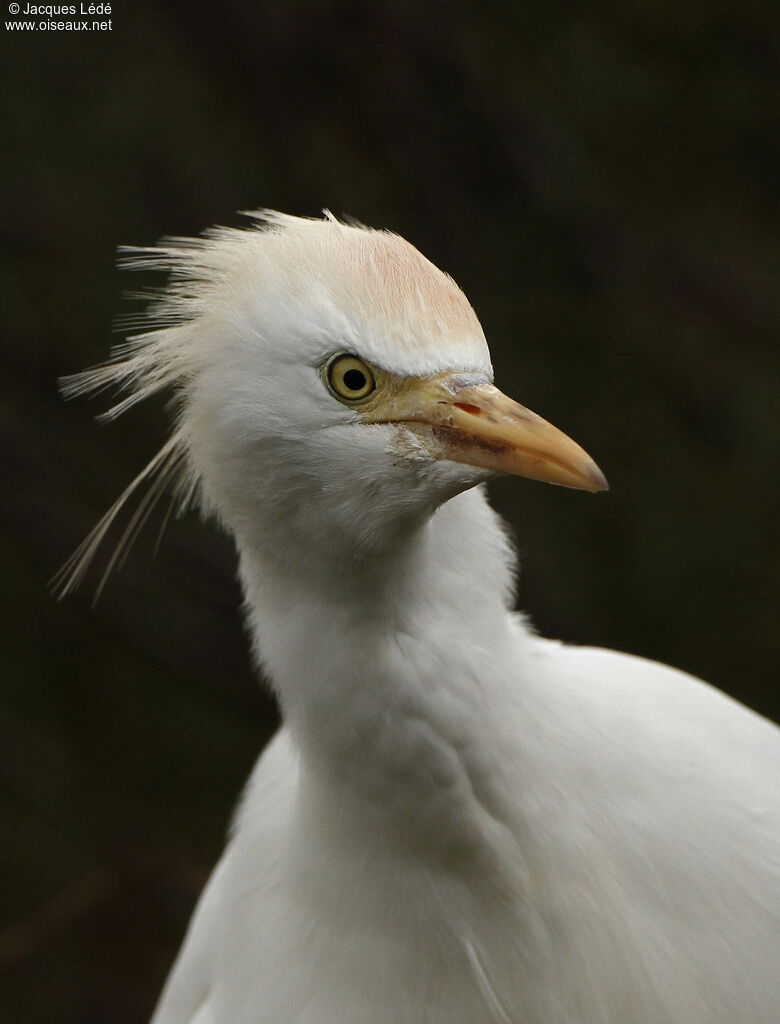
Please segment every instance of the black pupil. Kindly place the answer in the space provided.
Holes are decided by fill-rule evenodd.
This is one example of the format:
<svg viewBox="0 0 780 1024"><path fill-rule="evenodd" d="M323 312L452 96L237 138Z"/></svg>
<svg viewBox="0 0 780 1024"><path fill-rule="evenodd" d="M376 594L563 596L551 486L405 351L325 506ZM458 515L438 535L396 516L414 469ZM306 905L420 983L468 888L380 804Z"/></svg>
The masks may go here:
<svg viewBox="0 0 780 1024"><path fill-rule="evenodd" d="M343 378L343 383L348 390L357 392L363 389L367 382L365 374L360 370L352 368L345 372Z"/></svg>

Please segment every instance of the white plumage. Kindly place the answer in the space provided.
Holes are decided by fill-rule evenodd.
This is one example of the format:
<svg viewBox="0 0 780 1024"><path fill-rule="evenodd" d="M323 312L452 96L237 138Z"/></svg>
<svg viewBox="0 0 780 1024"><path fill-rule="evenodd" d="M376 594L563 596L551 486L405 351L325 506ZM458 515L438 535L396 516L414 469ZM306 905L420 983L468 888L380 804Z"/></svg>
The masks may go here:
<svg viewBox="0 0 780 1024"><path fill-rule="evenodd" d="M109 366L75 377L71 392L117 382L128 391L118 410L162 388L174 388L178 409L175 433L140 481L157 472L163 484L178 474L183 502L194 495L235 537L255 653L277 692L286 724L255 767L222 860L208 883L153 1024L775 1024L780 1014L780 735L772 724L696 679L661 665L606 650L575 648L538 638L511 606L515 559L479 484L501 469L598 491L606 482L582 449L492 389L489 353L477 318L456 285L397 236L344 224L267 214L250 231L220 230L199 241L174 240L133 260L172 270L170 289L150 312L157 326L129 343ZM75 582L116 508L79 553L69 583Z"/></svg>

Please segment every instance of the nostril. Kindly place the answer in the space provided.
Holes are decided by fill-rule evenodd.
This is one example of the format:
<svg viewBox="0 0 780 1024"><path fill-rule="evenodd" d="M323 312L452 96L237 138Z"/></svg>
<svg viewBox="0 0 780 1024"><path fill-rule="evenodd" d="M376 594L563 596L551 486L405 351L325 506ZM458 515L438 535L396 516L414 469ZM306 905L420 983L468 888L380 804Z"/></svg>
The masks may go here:
<svg viewBox="0 0 780 1024"><path fill-rule="evenodd" d="M471 404L458 402L454 402L452 406L466 413L474 416L478 416L482 414L483 410L479 407Z"/></svg>

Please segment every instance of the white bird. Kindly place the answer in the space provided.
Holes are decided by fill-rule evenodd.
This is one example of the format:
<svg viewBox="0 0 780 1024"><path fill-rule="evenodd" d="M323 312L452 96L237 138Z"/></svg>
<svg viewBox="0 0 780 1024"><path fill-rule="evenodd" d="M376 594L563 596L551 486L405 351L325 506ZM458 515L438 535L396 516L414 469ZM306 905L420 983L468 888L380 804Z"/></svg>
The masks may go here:
<svg viewBox="0 0 780 1024"><path fill-rule="evenodd" d="M131 264L170 270L172 283L151 310L153 328L129 341L110 364L72 379L71 393L117 383L127 392L113 414L162 389L172 388L178 409L174 434L78 552L65 588L73 584L125 497L143 480L158 477L135 519L172 476L233 534L254 650L279 699L285 725L256 764L225 851L204 892L154 1018L155 1024L778 1024L780 1015L780 731L765 719L683 672L625 654L540 639L512 609L514 556L480 484L503 471L597 492L607 483L582 448L494 388L488 348L475 313L457 286L401 237L332 219L308 220L264 212L249 230L216 229L199 240L176 239L131 257Z"/></svg>

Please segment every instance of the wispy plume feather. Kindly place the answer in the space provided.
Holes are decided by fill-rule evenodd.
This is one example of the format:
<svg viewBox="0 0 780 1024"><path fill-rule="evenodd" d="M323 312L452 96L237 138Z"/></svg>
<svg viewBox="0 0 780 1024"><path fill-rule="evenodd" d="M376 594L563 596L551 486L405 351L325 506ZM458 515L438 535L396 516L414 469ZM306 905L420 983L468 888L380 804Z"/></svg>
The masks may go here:
<svg viewBox="0 0 780 1024"><path fill-rule="evenodd" d="M167 289L133 294L149 304L144 312L130 314L121 319L123 329L143 329L113 347L108 362L61 379L61 391L66 399L112 391L120 398L97 418L110 422L143 400L161 392L182 390L196 365L194 326L203 308L204 296L215 283L215 269L207 253L217 239L244 232L216 229L202 239L168 238L155 248L122 247L120 265L127 270L160 270L170 274ZM95 597L99 596L113 568L120 565L157 502L168 489L173 491L173 505L179 515L192 503L198 484L189 465L187 431L181 421L164 445L128 485L52 580L53 591L61 598L77 588L99 548L127 505L139 493L140 497L101 576Z"/></svg>
<svg viewBox="0 0 780 1024"><path fill-rule="evenodd" d="M273 211L262 210L245 213L253 222L250 228L213 227L197 238L167 237L154 247L120 247L120 266L125 270L160 271L167 274L166 287L131 293L129 297L147 302L147 309L119 317L117 329L138 331L113 347L107 362L61 379L61 391L66 399L112 391L119 399L97 418L109 422L144 400L164 391L181 400L204 355L197 323L223 285L242 262L248 236L281 233L304 220ZM100 594L113 568L120 565L155 505L166 491L173 491L173 506L179 515L194 502L199 483L189 460L189 438L180 402L174 431L159 451L128 485L53 579L52 587L60 598L73 591L82 580L97 551L132 498L141 495L101 577L95 597Z"/></svg>
<svg viewBox="0 0 780 1024"><path fill-rule="evenodd" d="M183 512L189 503L193 488L186 471L186 447L180 433L176 431L114 502L52 580L52 586L59 598L63 597L77 588L102 542L128 501L143 484L150 484L138 503L110 558L97 587L95 599L99 597L111 572L123 559L152 510L168 486L173 485L180 491L179 511Z"/></svg>

